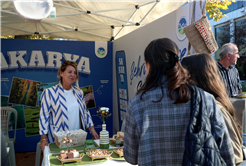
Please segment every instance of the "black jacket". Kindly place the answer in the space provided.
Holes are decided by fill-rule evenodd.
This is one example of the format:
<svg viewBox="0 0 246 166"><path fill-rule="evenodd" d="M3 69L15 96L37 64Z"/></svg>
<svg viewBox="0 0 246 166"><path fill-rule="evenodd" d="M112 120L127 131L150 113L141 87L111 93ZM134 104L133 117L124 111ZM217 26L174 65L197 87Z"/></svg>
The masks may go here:
<svg viewBox="0 0 246 166"><path fill-rule="evenodd" d="M201 165L206 166L213 166L211 165L218 166L226 166L225 162L221 156L216 141L213 136L211 130L211 126L206 104L205 100L206 100L204 92L202 89L195 87L192 88L195 90L195 96L192 98L191 103L191 112L190 121L186 132L185 145L185 151L184 153L182 165L185 166ZM219 141L221 140L216 140Z"/></svg>

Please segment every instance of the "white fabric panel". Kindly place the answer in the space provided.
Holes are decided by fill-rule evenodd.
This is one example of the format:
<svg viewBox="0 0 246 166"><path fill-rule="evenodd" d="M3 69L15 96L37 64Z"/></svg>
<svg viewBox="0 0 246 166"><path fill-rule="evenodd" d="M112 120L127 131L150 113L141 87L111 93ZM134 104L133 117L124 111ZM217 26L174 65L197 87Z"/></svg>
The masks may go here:
<svg viewBox="0 0 246 166"><path fill-rule="evenodd" d="M12 35L27 35L33 34L36 32L49 36L71 39L75 39L87 41L109 41L113 37L116 39L157 19L175 10L189 0L168 1L164 0L158 2L151 0L110 1L97 1L93 0L89 1L58 1L54 0L53 5L56 9L56 18L49 18L36 22L29 22L33 20L26 21L18 16L15 11L11 1L1 1L1 36ZM139 26L135 26L136 22L141 24ZM134 8L138 4L139 9ZM87 15L87 11L92 12ZM116 27L112 30L111 26ZM127 26L130 24L134 26Z"/></svg>

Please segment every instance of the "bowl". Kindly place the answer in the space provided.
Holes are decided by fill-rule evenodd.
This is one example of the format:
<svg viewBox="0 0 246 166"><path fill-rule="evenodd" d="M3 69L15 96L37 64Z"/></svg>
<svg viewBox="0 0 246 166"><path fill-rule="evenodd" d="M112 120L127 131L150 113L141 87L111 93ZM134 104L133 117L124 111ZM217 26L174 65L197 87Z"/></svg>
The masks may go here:
<svg viewBox="0 0 246 166"><path fill-rule="evenodd" d="M94 140L86 140L85 143L87 145L94 145Z"/></svg>

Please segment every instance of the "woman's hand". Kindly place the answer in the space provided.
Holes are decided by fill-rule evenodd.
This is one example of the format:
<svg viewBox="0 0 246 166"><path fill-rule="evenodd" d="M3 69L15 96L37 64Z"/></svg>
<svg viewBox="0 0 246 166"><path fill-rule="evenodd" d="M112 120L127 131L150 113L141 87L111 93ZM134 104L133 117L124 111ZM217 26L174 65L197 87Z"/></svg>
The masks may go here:
<svg viewBox="0 0 246 166"><path fill-rule="evenodd" d="M40 147L42 151L43 153L44 151L45 146L48 146L48 141L46 139L45 141L41 141Z"/></svg>
<svg viewBox="0 0 246 166"><path fill-rule="evenodd" d="M45 146L48 146L48 141L46 135L41 135L41 141L40 148L42 151L43 153L44 151Z"/></svg>
<svg viewBox="0 0 246 166"><path fill-rule="evenodd" d="M90 126L92 127L89 127L90 132L92 136L92 139L99 139L99 137L97 133L94 128L94 126Z"/></svg>

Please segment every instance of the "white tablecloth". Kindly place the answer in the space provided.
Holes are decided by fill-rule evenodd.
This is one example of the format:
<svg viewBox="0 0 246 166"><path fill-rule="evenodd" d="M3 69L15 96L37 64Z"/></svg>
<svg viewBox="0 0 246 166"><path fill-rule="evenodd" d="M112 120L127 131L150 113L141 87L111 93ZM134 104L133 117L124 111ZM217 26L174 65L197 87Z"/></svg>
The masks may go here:
<svg viewBox="0 0 246 166"><path fill-rule="evenodd" d="M133 166L132 165L128 163L124 160L123 161L121 160L115 160L109 159L105 162L92 164L89 165L98 165L113 166L119 165L124 166L131 166L129 165ZM43 154L44 158L43 156L42 166L50 166L49 162L48 157L50 154L56 154L49 151L49 147L47 145L44 150L44 156ZM99 141L100 140L94 140L98 145L100 144ZM110 145L110 149L116 148L111 146Z"/></svg>

